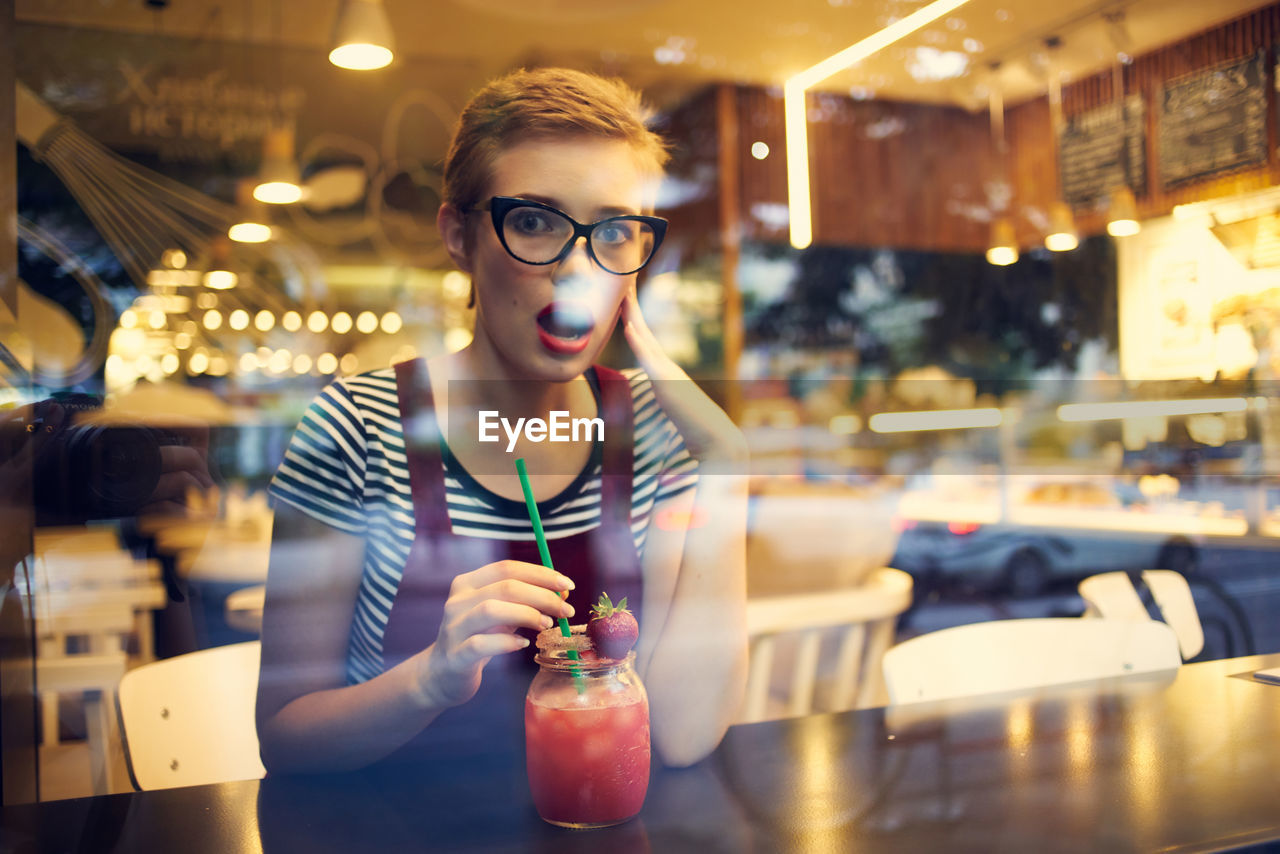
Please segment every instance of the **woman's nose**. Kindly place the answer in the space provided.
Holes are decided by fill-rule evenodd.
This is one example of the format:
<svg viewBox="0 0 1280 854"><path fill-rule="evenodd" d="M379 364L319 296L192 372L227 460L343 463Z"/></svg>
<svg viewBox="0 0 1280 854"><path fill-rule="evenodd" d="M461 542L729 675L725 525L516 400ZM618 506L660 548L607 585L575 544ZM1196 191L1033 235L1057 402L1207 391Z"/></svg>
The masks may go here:
<svg viewBox="0 0 1280 854"><path fill-rule="evenodd" d="M574 241L569 251L555 266L553 278L557 283L580 276L585 277L596 276L603 272L594 262L591 257L586 238L578 237Z"/></svg>

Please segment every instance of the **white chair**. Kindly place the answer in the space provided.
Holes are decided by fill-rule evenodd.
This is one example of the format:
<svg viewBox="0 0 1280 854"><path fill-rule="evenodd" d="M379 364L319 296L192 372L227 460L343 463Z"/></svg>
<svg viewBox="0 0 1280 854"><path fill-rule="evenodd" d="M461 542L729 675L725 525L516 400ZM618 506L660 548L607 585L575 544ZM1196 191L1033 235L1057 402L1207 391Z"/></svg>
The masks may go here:
<svg viewBox="0 0 1280 854"><path fill-rule="evenodd" d="M1177 636L1183 661L1195 658L1204 648L1204 634L1192 593L1185 576L1170 570L1146 570L1140 575L1149 589L1164 620L1174 631ZM1108 572L1088 577L1079 583L1077 590L1087 605L1085 616L1115 619L1152 620L1127 572Z"/></svg>
<svg viewBox="0 0 1280 854"><path fill-rule="evenodd" d="M739 721L744 722L805 715L814 710L821 662L820 654L824 637L833 633L838 637L829 697L821 704L826 712L879 705L883 686L879 662L893 639L896 616L910 607L912 595L912 577L899 570L885 567L877 570L860 586L823 592L748 599L747 620L751 648L747 690ZM772 702L771 682L778 671L784 672L784 700Z"/></svg>
<svg viewBox="0 0 1280 854"><path fill-rule="evenodd" d="M260 778L266 773L259 756L254 716L260 657L260 642L254 641L204 650L150 663L126 673L119 685L118 699L128 765L138 789L147 790Z"/></svg>
<svg viewBox="0 0 1280 854"><path fill-rule="evenodd" d="M1177 669L1181 663L1177 639L1171 627L1155 621L1065 618L1007 619L959 626L914 637L890 649L883 658L884 672L891 705L1012 692L1024 692L1038 687L1096 680L1110 677Z"/></svg>

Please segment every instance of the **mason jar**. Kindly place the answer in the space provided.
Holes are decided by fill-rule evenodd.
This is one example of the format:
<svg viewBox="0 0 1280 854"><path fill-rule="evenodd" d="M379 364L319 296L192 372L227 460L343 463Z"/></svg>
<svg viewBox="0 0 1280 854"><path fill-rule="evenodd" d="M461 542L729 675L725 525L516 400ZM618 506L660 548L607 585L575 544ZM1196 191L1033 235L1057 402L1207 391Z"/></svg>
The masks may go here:
<svg viewBox="0 0 1280 854"><path fill-rule="evenodd" d="M552 824L573 828L603 827L624 822L639 813L647 790L650 770L650 736L647 694L634 668L634 651L621 660L598 658L584 649L587 645L580 626L575 626L573 638L562 638L555 628L539 634L536 661L539 667L526 695L525 720L528 777L535 806L541 817ZM583 649L584 660L573 661L568 658L569 648Z"/></svg>

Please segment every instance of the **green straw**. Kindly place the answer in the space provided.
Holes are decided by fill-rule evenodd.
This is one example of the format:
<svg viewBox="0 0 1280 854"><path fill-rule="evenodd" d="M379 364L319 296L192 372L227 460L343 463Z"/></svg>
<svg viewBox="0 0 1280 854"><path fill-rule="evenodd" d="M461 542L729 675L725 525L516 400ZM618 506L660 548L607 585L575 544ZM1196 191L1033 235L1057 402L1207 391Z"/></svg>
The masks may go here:
<svg viewBox="0 0 1280 854"><path fill-rule="evenodd" d="M536 502L529 481L524 459L518 457L515 462L527 509L534 532L539 552L543 565L549 569L554 569ZM558 623L562 636L568 639L571 635L570 627L565 617L558 617ZM580 694L584 689L581 674L577 667L571 667ZM569 659L575 661L581 660L576 649L568 649L567 654Z"/></svg>

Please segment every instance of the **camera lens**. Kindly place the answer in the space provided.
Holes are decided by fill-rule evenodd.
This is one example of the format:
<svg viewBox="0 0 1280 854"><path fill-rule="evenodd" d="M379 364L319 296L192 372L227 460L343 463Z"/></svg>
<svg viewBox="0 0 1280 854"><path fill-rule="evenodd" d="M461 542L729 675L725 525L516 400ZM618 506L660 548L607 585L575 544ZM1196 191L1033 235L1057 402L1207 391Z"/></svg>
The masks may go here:
<svg viewBox="0 0 1280 854"><path fill-rule="evenodd" d="M153 432L145 428L132 426L105 426L83 425L69 439L67 447L72 481L82 483L88 508L105 517L135 513L154 492L161 473L159 442Z"/></svg>

